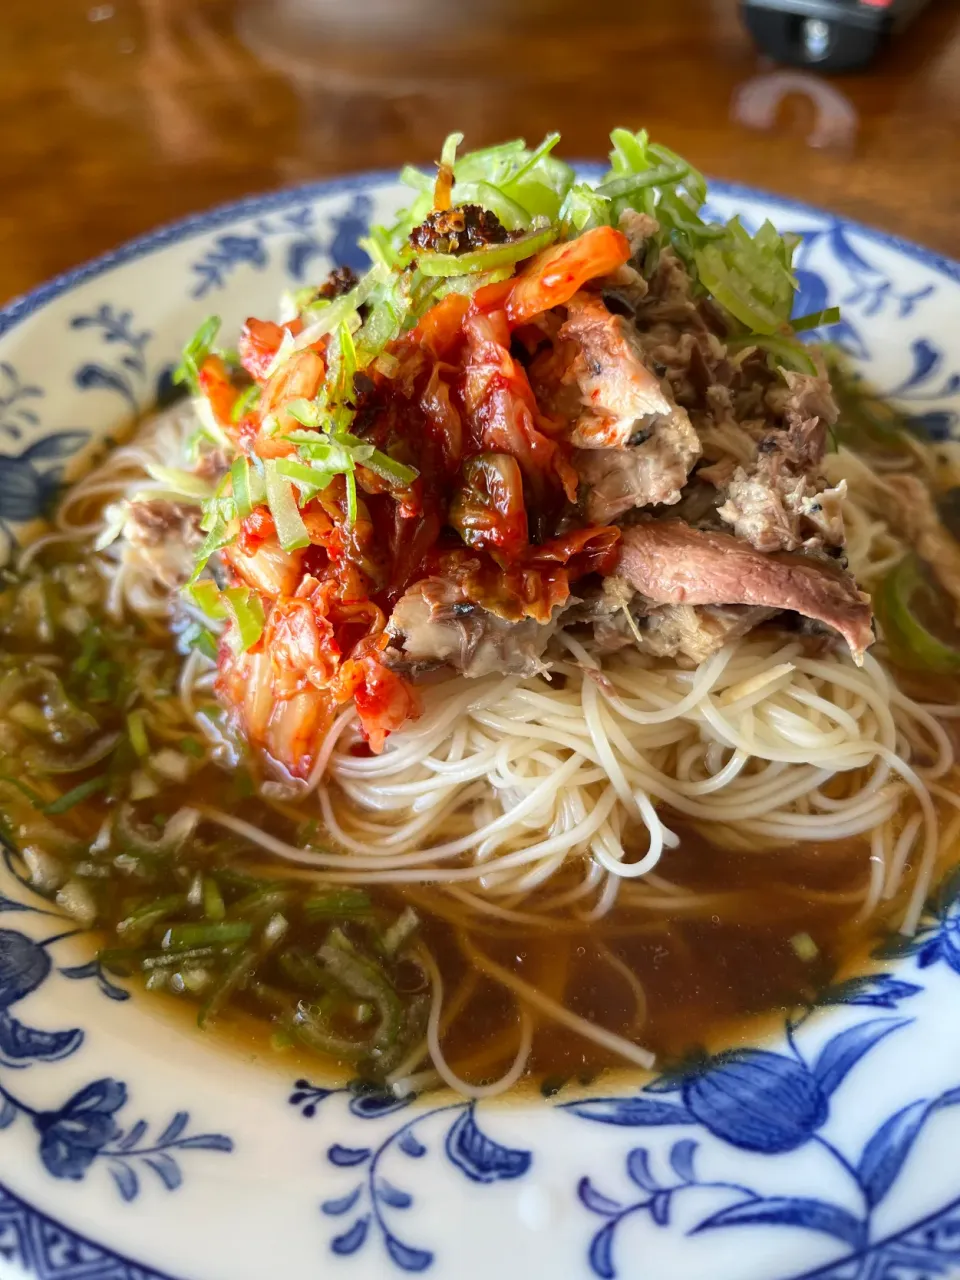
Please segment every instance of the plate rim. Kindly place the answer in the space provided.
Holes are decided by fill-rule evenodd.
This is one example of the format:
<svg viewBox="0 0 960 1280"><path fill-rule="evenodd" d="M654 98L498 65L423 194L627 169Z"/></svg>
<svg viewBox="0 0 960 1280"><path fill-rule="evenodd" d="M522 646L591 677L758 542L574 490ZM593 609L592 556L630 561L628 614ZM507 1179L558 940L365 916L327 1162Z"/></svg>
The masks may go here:
<svg viewBox="0 0 960 1280"><path fill-rule="evenodd" d="M191 1280L186 1276L177 1276L140 1261L73 1228L10 1189L5 1183L0 1182L0 1225L5 1226L20 1215L26 1228L22 1250L27 1269L26 1274L30 1279L43 1280L43 1273L36 1268L38 1225L40 1231L52 1229L62 1238L100 1254L104 1265L120 1264L124 1268L123 1272L111 1269L108 1280ZM102 1273L98 1270L93 1273L92 1280L98 1280Z"/></svg>
<svg viewBox="0 0 960 1280"><path fill-rule="evenodd" d="M125 241L111 249L51 277L0 306L0 340L53 301L85 283L161 250L235 221L269 213L293 203L323 199L398 183L397 169L376 168L251 194L185 215ZM709 178L709 192L726 199L759 201L769 208L804 217L826 220L840 225L960 285L960 260L842 213L745 183ZM24 1226L23 1257L29 1275L38 1275L37 1231L53 1229L64 1239L97 1251L104 1266L117 1265L123 1270L109 1272L117 1280L191 1280L189 1275L162 1270L85 1234L19 1194L0 1179L0 1224L21 1218ZM959 1197L909 1224L908 1231L933 1221L960 1204ZM601 161L573 161L578 173L592 178L605 169ZM829 1270L830 1264L805 1274L811 1279ZM889 1239L897 1239L903 1232L893 1232Z"/></svg>

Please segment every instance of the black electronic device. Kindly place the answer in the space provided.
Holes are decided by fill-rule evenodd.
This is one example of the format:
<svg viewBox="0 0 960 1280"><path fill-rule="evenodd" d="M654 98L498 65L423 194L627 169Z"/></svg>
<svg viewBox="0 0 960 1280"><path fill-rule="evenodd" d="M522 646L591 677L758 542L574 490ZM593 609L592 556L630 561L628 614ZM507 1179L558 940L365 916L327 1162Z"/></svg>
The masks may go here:
<svg viewBox="0 0 960 1280"><path fill-rule="evenodd" d="M748 29L764 51L782 62L829 71L848 70L865 65L891 37L900 33L930 0L742 0L742 13Z"/></svg>

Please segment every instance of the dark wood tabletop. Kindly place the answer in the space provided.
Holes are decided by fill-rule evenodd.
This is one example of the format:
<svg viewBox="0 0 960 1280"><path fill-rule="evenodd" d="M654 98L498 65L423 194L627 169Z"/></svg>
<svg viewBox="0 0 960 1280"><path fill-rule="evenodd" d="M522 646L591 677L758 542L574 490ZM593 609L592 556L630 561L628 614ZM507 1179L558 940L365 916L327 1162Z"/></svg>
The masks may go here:
<svg viewBox="0 0 960 1280"><path fill-rule="evenodd" d="M560 129L567 157L599 157L612 125L642 126L714 176L739 180L835 209L960 257L960 3L935 0L911 28L865 72L831 77L782 68L758 53L740 22L736 0L239 0L2 0L0 7L0 301L160 223L232 198L327 175L434 159L446 131L462 129L471 147L522 134L529 140Z"/></svg>

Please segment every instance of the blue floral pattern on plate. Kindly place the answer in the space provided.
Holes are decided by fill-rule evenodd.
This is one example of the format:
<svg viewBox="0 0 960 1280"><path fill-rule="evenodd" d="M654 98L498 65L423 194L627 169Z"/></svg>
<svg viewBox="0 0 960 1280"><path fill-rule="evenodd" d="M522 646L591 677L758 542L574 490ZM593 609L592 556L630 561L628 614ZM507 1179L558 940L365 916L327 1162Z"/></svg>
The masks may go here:
<svg viewBox="0 0 960 1280"><path fill-rule="evenodd" d="M76 1091L60 1105L46 1110L27 1102L19 1088L10 1084L9 1073L70 1058L82 1048L86 1033L81 1029L43 1030L22 1021L11 1011L40 989L55 970L50 954L55 945L82 932L70 926L46 938L36 939L18 930L0 927L0 1132L7 1130L19 1119L30 1121L38 1137L38 1157L53 1178L82 1181L97 1160L105 1163L122 1198L129 1202L139 1196L141 1171L150 1170L170 1192L178 1189L183 1179L177 1156L191 1150L231 1152L234 1143L222 1134L188 1134L189 1113L179 1110L155 1139L150 1139L148 1124L140 1119L125 1130L119 1113L128 1105L128 1085L114 1078L97 1079ZM108 980L96 961L59 970L70 979L95 977L105 995L114 1000L130 995ZM29 903L3 898L0 911L28 912L48 918L54 913Z"/></svg>
<svg viewBox="0 0 960 1280"><path fill-rule="evenodd" d="M888 944L882 958L893 967L841 981L770 1040L686 1064L639 1087L628 1079L586 1096L503 1106L440 1098L415 1101L277 1078L277 1065L248 1064L165 1027L147 1002L101 970L82 935L29 894L11 859L0 877L0 1272L9 1266L47 1280L204 1280L229 1272L232 1280L260 1280L266 1265L293 1280L323 1275L334 1263L360 1280L401 1272L427 1272L441 1280L526 1276L738 1280L918 1280L960 1272L960 1088L960 1020L943 1014L960 999L960 882L943 886L913 939ZM371 217L387 217L405 198L390 178L374 175L255 198L171 226L56 280L0 311L0 531L12 547L51 506L87 449L115 433L163 389L184 336L212 309L234 327L249 313L269 314L280 291L320 278L335 263L366 265L358 241ZM846 347L868 377L939 439L960 424L959 267L922 250L804 206L718 183L710 196L714 212L800 231L798 314L840 303L844 319L818 335Z"/></svg>
<svg viewBox="0 0 960 1280"><path fill-rule="evenodd" d="M884 1019L860 1023L832 1037L812 1064L804 1060L790 1028L787 1033L792 1055L754 1049L728 1051L684 1078L661 1079L646 1088L648 1093L681 1093L681 1101L666 1104L644 1097L589 1100L568 1105L574 1114L590 1120L627 1127L696 1125L738 1149L768 1155L787 1153L809 1142L817 1143L856 1185L862 1200L858 1213L820 1198L764 1195L750 1187L731 1182L700 1180L693 1169L697 1143L685 1138L674 1143L668 1156L674 1179L663 1183L651 1172L649 1149L634 1148L626 1156L627 1173L645 1195L627 1206L604 1195L585 1177L577 1190L586 1209L608 1220L591 1242L590 1259L594 1271L605 1280L617 1275L611 1254L617 1228L631 1214L647 1211L658 1226L669 1227L672 1203L678 1195L694 1189L732 1192L732 1203L702 1219L691 1231L755 1224L783 1225L827 1234L860 1253L870 1244L873 1212L892 1189L926 1121L938 1111L960 1103L960 1087L908 1104L889 1117L871 1136L856 1159L847 1156L823 1133L830 1118L830 1099L845 1077L876 1044L908 1023L904 1020Z"/></svg>
<svg viewBox="0 0 960 1280"><path fill-rule="evenodd" d="M80 390L104 389L120 395L134 414L144 406L141 402L141 394L146 383L147 371L146 347L153 335L149 330L135 331L131 310L115 311L110 303L103 303L92 313L72 316L70 323L73 330L90 330L99 335L102 342L117 349L113 360L90 361L80 366L73 375L75 383Z"/></svg>
<svg viewBox="0 0 960 1280"><path fill-rule="evenodd" d="M389 1259L400 1269L415 1273L432 1267L434 1253L404 1242L389 1223L390 1211L407 1210L414 1204L413 1194L388 1180L382 1168L394 1152L416 1161L428 1155L428 1148L418 1135L434 1118L442 1116L443 1150L448 1161L472 1182L482 1184L521 1178L528 1172L533 1157L529 1151L505 1147L485 1134L476 1120L476 1104L458 1101L416 1112L374 1146L349 1147L335 1142L327 1151L327 1161L337 1169L362 1171L363 1180L345 1193L322 1201L321 1213L334 1218L349 1216L353 1221L331 1239L330 1249L336 1256L351 1256L363 1247L372 1231L381 1237ZM410 1100L399 1100L390 1094L323 1088L298 1079L289 1100L309 1120L316 1115L319 1104L332 1095L347 1095L350 1115L369 1122L410 1108Z"/></svg>
<svg viewBox="0 0 960 1280"><path fill-rule="evenodd" d="M369 264L369 258L358 242L368 229L372 207L371 197L362 192L355 195L346 209L326 219L328 235L322 240L315 226L315 209L308 204L285 211L273 218L259 218L250 234L225 234L216 237L204 254L190 265L197 279L191 294L196 299L223 288L232 271L243 263L257 270L264 270L270 261L268 238L285 237L284 253L287 275L296 283L306 283L308 266L318 259L363 272Z"/></svg>

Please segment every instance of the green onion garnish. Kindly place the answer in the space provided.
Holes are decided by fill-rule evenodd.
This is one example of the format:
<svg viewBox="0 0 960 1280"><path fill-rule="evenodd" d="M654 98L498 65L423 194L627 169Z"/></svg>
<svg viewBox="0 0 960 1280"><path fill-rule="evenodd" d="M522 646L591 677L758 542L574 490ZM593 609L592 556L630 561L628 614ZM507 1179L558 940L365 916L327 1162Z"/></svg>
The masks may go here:
<svg viewBox="0 0 960 1280"><path fill-rule="evenodd" d="M358 507L356 479L352 471L347 473L345 477L346 489L346 510L345 514L347 526L352 527L356 522Z"/></svg>
<svg viewBox="0 0 960 1280"><path fill-rule="evenodd" d="M164 935L162 942L163 948L192 947L216 945L248 941L252 932L252 925L245 921L224 921L208 923L182 924L171 926Z"/></svg>
<svg viewBox="0 0 960 1280"><path fill-rule="evenodd" d="M203 321L183 349L181 362L173 372L172 381L176 384L187 384L195 394L200 394L199 374L202 364L210 353L221 325L220 317L212 314Z"/></svg>
<svg viewBox="0 0 960 1280"><path fill-rule="evenodd" d="M420 921L418 915L411 907L407 906L396 920L385 932L382 939L383 948L386 954L391 957L397 955L410 940L419 928Z"/></svg>
<svg viewBox="0 0 960 1280"><path fill-rule="evenodd" d="M814 360L800 342L784 337L759 334L753 334L727 339L727 348L732 351L737 351L752 347L766 351L771 358L771 362L782 367L806 374L815 375L817 370Z"/></svg>
<svg viewBox="0 0 960 1280"><path fill-rule="evenodd" d="M222 894L216 880L209 876L204 878L203 885L203 903L204 913L208 920L215 922L221 922L227 913Z"/></svg>
<svg viewBox="0 0 960 1280"><path fill-rule="evenodd" d="M261 390L257 383L252 383L239 393L231 411L231 421L236 424L248 413L254 409L260 398Z"/></svg>
<svg viewBox="0 0 960 1280"><path fill-rule="evenodd" d="M633 196L645 188L665 185L676 182L687 173L689 166L682 162L675 164L666 164L650 168L642 172L627 175L604 182L595 189L598 194L609 199Z"/></svg>
<svg viewBox="0 0 960 1280"><path fill-rule="evenodd" d="M427 251L420 254L417 261L420 270L426 277L441 277L466 275L493 270L516 263L532 256L550 245L558 238L560 228L554 226L539 230L533 231L502 244L488 246L457 255Z"/></svg>
<svg viewBox="0 0 960 1280"><path fill-rule="evenodd" d="M127 716L127 729L131 744L139 757L144 758L150 754L150 746L146 728L146 718L143 708L129 712Z"/></svg>
<svg viewBox="0 0 960 1280"><path fill-rule="evenodd" d="M235 459L230 468L232 492L238 516L242 519L250 515L254 505L251 492L250 479L250 466L246 456L240 455Z"/></svg>
<svg viewBox="0 0 960 1280"><path fill-rule="evenodd" d="M139 908L123 919L116 926L116 932L125 938L136 939L142 937L155 925L163 923L171 916L183 911L187 905L186 895L178 893L162 897Z"/></svg>
<svg viewBox="0 0 960 1280"><path fill-rule="evenodd" d="M233 616L241 650L246 651L256 644L263 632L265 621L264 609L259 595L250 588L242 586L225 588L222 594Z"/></svg>
<svg viewBox="0 0 960 1280"><path fill-rule="evenodd" d="M407 488L418 478L419 472L415 468L399 463L385 453L378 449L374 449L369 456L364 460L362 465L399 488Z"/></svg>
<svg viewBox="0 0 960 1280"><path fill-rule="evenodd" d="M32 805L38 809L43 809L45 804L42 796L27 784L16 777L4 774L0 774L0 781L17 789L28 801Z"/></svg>
<svg viewBox="0 0 960 1280"><path fill-rule="evenodd" d="M455 163L457 149L463 141L464 135L459 132L452 132L446 137L442 146L440 162L442 166L448 167L452 169Z"/></svg>
<svg viewBox="0 0 960 1280"><path fill-rule="evenodd" d="M754 333L772 335L789 320L796 283L791 273L792 246L777 234L771 223L766 222L752 238L737 218L727 223L727 233L724 238L705 245L694 254L701 283L726 310Z"/></svg>
<svg viewBox="0 0 960 1280"><path fill-rule="evenodd" d="M216 660L218 653L218 639L209 629L204 627L198 622L193 622L180 633L180 642L184 649L196 649L212 660Z"/></svg>
<svg viewBox="0 0 960 1280"><path fill-rule="evenodd" d="M55 800L42 806L43 812L50 816L56 816L64 813L93 795L106 789L110 780L105 774L81 783Z"/></svg>
<svg viewBox="0 0 960 1280"><path fill-rule="evenodd" d="M791 324L794 331L799 332L811 330L836 324L841 319L841 311L837 305L793 320Z"/></svg>
<svg viewBox="0 0 960 1280"><path fill-rule="evenodd" d="M321 425L321 412L320 407L315 401L311 401L304 398L298 398L286 403L284 407L286 413L305 426L315 429L319 429Z"/></svg>
<svg viewBox="0 0 960 1280"><path fill-rule="evenodd" d="M960 669L960 650L941 639L930 630L917 611L917 605L926 598L928 615L935 616L942 608L936 591L925 576L917 556L909 555L890 572L875 597L876 612L882 624L884 638L890 646L895 659L904 665L943 675L956 674Z"/></svg>
<svg viewBox="0 0 960 1280"><path fill-rule="evenodd" d="M790 940L791 947L800 960L809 963L816 959L819 954L819 948L809 933L801 932L792 936Z"/></svg>
<svg viewBox="0 0 960 1280"><path fill-rule="evenodd" d="M267 501L276 527L278 537L283 549L289 551L308 546L311 541L299 511L291 483L277 471L276 462L265 464L266 492Z"/></svg>
<svg viewBox="0 0 960 1280"><path fill-rule="evenodd" d="M321 894L317 894L307 898L303 904L303 912L311 920L344 918L359 915L369 915L372 911L372 902L369 894L361 890L348 889L336 890L332 889Z"/></svg>
<svg viewBox="0 0 960 1280"><path fill-rule="evenodd" d="M277 459L276 470L279 475L293 481L301 491L301 502L308 501L329 485L337 471L323 469L319 466L312 466L293 459Z"/></svg>
<svg viewBox="0 0 960 1280"><path fill-rule="evenodd" d="M210 579L205 579L191 583L182 590L210 620L221 620L227 616L227 611L221 597L221 593L215 582Z"/></svg>
<svg viewBox="0 0 960 1280"><path fill-rule="evenodd" d="M204 568L211 555L231 543L237 532L234 522L217 517L197 552L191 582L195 582Z"/></svg>

